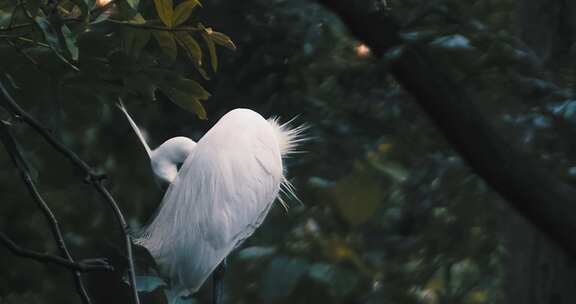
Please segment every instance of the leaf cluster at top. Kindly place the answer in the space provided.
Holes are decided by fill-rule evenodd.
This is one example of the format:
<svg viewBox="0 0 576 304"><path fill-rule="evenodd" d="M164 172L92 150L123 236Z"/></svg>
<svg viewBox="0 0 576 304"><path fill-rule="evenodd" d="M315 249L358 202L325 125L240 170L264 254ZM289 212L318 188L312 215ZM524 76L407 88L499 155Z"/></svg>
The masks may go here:
<svg viewBox="0 0 576 304"><path fill-rule="evenodd" d="M200 0L184 0L175 5L172 0L155 0L153 4L137 0L113 0L109 1L83 0L63 0L55 4L33 1L0 4L0 46L3 56L16 57L30 68L48 72L56 77L59 84L69 92L98 91L100 99L115 103L119 98L155 100L158 90L170 100L185 109L197 114L199 118L206 119L207 115L201 102L209 98L209 94L198 81L210 79L209 73L205 68L205 62L210 62L212 73L218 70L217 44L235 51L236 46L228 36L198 22L191 27L194 11L201 6ZM4 62L3 74L18 83L20 75L12 75L11 70L17 62ZM197 75L176 70L177 62L188 61Z"/></svg>

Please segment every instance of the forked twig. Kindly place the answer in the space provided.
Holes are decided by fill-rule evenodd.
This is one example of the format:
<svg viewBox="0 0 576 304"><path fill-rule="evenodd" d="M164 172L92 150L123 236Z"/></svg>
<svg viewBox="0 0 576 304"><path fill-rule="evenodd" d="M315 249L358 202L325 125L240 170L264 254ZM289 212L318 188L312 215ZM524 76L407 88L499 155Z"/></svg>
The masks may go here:
<svg viewBox="0 0 576 304"><path fill-rule="evenodd" d="M20 150L19 146L10 129L10 124L4 121L0 121L0 140L4 145L6 150L10 156L15 166L19 171L25 185L28 190L48 221L53 235L58 247L61 256L65 257L69 262L75 263L66 244L63 237L60 226L54 214L38 190L29 172L29 166ZM89 304L91 301L84 285L79 271L73 271L73 278L77 289L84 304Z"/></svg>
<svg viewBox="0 0 576 304"><path fill-rule="evenodd" d="M133 304L140 304L136 287L136 282L134 266L134 261L132 249L132 242L127 223L117 203L103 183L105 175L99 174L73 152L61 143L51 132L32 116L17 104L0 80L0 104L12 113L18 119L24 122L43 137L52 147L66 157L73 165L84 173L86 182L92 184L97 191L111 208L114 214L125 244L128 262L129 276L132 293Z"/></svg>
<svg viewBox="0 0 576 304"><path fill-rule="evenodd" d="M73 262L58 256L38 252L22 248L2 232L0 232L0 242L14 254L18 256L35 260L39 262L57 265L74 271L82 272L105 271L114 271L113 267L106 263L101 259L91 259L90 262Z"/></svg>

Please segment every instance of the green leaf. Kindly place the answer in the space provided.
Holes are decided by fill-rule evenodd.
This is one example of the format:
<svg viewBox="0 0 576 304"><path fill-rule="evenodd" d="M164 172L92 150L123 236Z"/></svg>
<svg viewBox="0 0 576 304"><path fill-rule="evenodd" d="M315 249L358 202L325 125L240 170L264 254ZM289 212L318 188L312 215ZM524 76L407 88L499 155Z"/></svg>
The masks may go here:
<svg viewBox="0 0 576 304"><path fill-rule="evenodd" d="M199 83L190 79L182 78L173 81L169 84L173 87L179 90L187 93L192 95L196 98L200 100L206 100L212 95L204 89Z"/></svg>
<svg viewBox="0 0 576 304"><path fill-rule="evenodd" d="M272 256L276 251L276 247L271 247L251 246L253 247L249 247L245 248L238 252L238 258L241 259L256 259L268 257Z"/></svg>
<svg viewBox="0 0 576 304"><path fill-rule="evenodd" d="M150 31L148 30L133 28L126 27L123 29L124 33L124 48L125 52L135 59L138 59L142 50L150 40Z"/></svg>
<svg viewBox="0 0 576 304"><path fill-rule="evenodd" d="M200 2L197 0L186 0L178 5L175 9L172 22L173 26L175 27L183 23L187 20L188 20L192 12L197 5L200 5Z"/></svg>
<svg viewBox="0 0 576 304"><path fill-rule="evenodd" d="M13 88L18 90L22 88L17 84L17 83L13 77L10 73L5 73L4 75L8 81L9 83L12 87Z"/></svg>
<svg viewBox="0 0 576 304"><path fill-rule="evenodd" d="M152 276L136 276L136 288L138 292L146 292L148 293L153 291L159 288L167 285L165 281L158 277Z"/></svg>
<svg viewBox="0 0 576 304"><path fill-rule="evenodd" d="M123 79L125 87L136 94L140 97L145 98L149 100L156 100L155 93L158 87L152 80L148 78L143 74L133 74L125 77Z"/></svg>
<svg viewBox="0 0 576 304"><path fill-rule="evenodd" d="M81 14L79 18L80 19L85 19L88 13L89 8L91 7L89 1L85 0L71 0L71 2L75 4L80 10Z"/></svg>
<svg viewBox="0 0 576 304"><path fill-rule="evenodd" d="M315 263L310 268L308 274L310 278L318 282L327 286L331 295L337 298L344 298L354 291L354 289L360 284L360 279L357 274L357 273L344 268L338 267L339 266L323 263Z"/></svg>
<svg viewBox="0 0 576 304"><path fill-rule="evenodd" d="M290 295L302 276L307 272L309 265L307 261L301 258L284 257L284 256L272 260L262 278L261 289L261 296L265 301L263 302L270 303L275 302Z"/></svg>
<svg viewBox="0 0 576 304"><path fill-rule="evenodd" d="M100 13L102 14L97 15L97 17L93 19L94 20L89 23L91 24L97 24L101 22L105 21L111 16L108 14Z"/></svg>
<svg viewBox="0 0 576 304"><path fill-rule="evenodd" d="M409 176L409 173L401 164L389 161L385 161L371 160L369 163L376 169L391 178L393 181L401 183L407 180Z"/></svg>
<svg viewBox="0 0 576 304"><path fill-rule="evenodd" d="M60 46L58 42L58 38L57 34L52 27L51 23L44 17L40 16L35 16L34 20L37 25L41 30L43 34L45 40L50 46L56 50L61 50Z"/></svg>
<svg viewBox="0 0 576 304"><path fill-rule="evenodd" d="M207 119L207 114L205 110L200 101L200 98L196 94L189 92L183 91L171 86L167 85L162 85L160 88L168 97L170 100L184 109L191 112L196 114L199 118L204 120Z"/></svg>
<svg viewBox="0 0 576 304"><path fill-rule="evenodd" d="M181 46L185 49L191 58L195 65L200 66L202 65L202 51L197 41L188 33L182 32L178 32L176 35L177 40Z"/></svg>
<svg viewBox="0 0 576 304"><path fill-rule="evenodd" d="M313 176L308 179L307 184L312 187L314 188L325 189L329 189L334 187L335 183L336 182L326 179L322 177L314 176Z"/></svg>
<svg viewBox="0 0 576 304"><path fill-rule="evenodd" d="M111 52L107 55L108 61L110 65L110 76L114 75L118 78L121 79L124 75L132 73L137 69L137 67L131 57L122 50L118 49Z"/></svg>
<svg viewBox="0 0 576 304"><path fill-rule="evenodd" d="M0 8L0 27L4 28L8 26L12 18L12 16L15 12L16 14L16 9L10 7L5 9L4 8ZM9 9L11 10L9 12L8 8Z"/></svg>
<svg viewBox="0 0 576 304"><path fill-rule="evenodd" d="M138 5L139 7L140 0L126 0L126 1L133 9L138 10Z"/></svg>
<svg viewBox="0 0 576 304"><path fill-rule="evenodd" d="M212 39L209 38L208 34L204 33L202 35L207 45L209 51L211 63L212 68L214 72L216 72L218 68L218 59L216 51L215 44Z"/></svg>
<svg viewBox="0 0 576 304"><path fill-rule="evenodd" d="M155 5L156 9L158 15L162 21L168 28L172 28L173 24L173 4L172 0L154 0Z"/></svg>
<svg viewBox="0 0 576 304"><path fill-rule="evenodd" d="M64 65L78 72L78 68L70 62L62 52L64 48L60 45L60 41L59 36L61 37L62 33L57 31L53 28L51 23L45 17L39 16L34 17L34 22L40 30L46 42L50 47L50 49ZM65 44L64 40L62 43Z"/></svg>
<svg viewBox="0 0 576 304"><path fill-rule="evenodd" d="M170 63L174 62L177 56L177 48L176 41L174 36L171 32L163 31L153 31L153 34L163 52L168 58Z"/></svg>
<svg viewBox="0 0 576 304"><path fill-rule="evenodd" d="M153 81L158 83L165 82L169 83L180 76L179 75L178 73L170 69L150 67L146 68L143 68L142 71L145 74Z"/></svg>
<svg viewBox="0 0 576 304"><path fill-rule="evenodd" d="M380 206L383 195L383 191L379 182L369 174L362 172L357 172L338 181L335 187L331 190L334 203L339 211L340 215L352 225L359 225L368 221Z"/></svg>
<svg viewBox="0 0 576 304"><path fill-rule="evenodd" d="M121 20L130 20L135 16L139 14L137 8L132 6L132 4L128 1L117 1L115 5L116 5L118 16ZM97 15L97 19L100 19L101 15L108 15L110 15L103 12L98 17ZM117 18L116 16L113 17Z"/></svg>
<svg viewBox="0 0 576 304"><path fill-rule="evenodd" d="M68 51L72 60L76 61L78 60L79 52L78 47L76 43L76 37L70 30L66 25L62 25L61 30L62 35L64 39L65 44Z"/></svg>

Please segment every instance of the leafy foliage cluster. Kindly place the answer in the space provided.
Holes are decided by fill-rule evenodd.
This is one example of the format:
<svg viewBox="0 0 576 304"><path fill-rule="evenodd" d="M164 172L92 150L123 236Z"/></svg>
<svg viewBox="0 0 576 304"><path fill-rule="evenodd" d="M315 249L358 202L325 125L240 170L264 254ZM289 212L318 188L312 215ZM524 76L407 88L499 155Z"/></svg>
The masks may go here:
<svg viewBox="0 0 576 304"><path fill-rule="evenodd" d="M0 30L2 34L2 58L13 58L9 65L4 67L4 74L13 81L14 85L26 88L24 82L31 77L30 73L36 73L40 77L50 77L62 94L61 99L68 100L96 98L98 102L114 103L121 99L155 100L158 89L175 103L187 110L194 112L202 119L206 119L206 112L201 102L209 98L210 94L198 83L197 77L207 81L210 77L204 63L209 61L212 71L216 72L218 68L216 44L234 50L235 46L229 37L197 21L195 26L190 25L194 21L193 13L201 4L196 0L181 1L175 6L171 0L144 2L130 0L97 2L92 0L80 1L12 1L4 0L1 7ZM194 68L185 70L175 68L178 54L188 60ZM101 92L95 96L85 92ZM202 47L199 38L204 42Z"/></svg>

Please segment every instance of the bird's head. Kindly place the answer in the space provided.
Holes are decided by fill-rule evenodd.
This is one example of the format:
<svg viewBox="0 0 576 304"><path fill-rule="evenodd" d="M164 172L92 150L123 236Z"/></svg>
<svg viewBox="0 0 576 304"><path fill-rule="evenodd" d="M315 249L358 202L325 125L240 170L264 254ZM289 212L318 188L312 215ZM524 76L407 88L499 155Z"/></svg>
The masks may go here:
<svg viewBox="0 0 576 304"><path fill-rule="evenodd" d="M157 148L152 150L147 143L144 135L134 121L121 101L116 105L123 113L145 149L150 159L152 169L159 183L161 188L166 189L169 184L173 182L177 175L179 167L181 166L194 148L196 144L193 140L185 137L176 137L169 139Z"/></svg>
<svg viewBox="0 0 576 304"><path fill-rule="evenodd" d="M192 140L186 137L176 137L169 139L150 153L150 158L152 169L162 186L166 186L173 182L177 175L178 170L195 147L196 143Z"/></svg>

